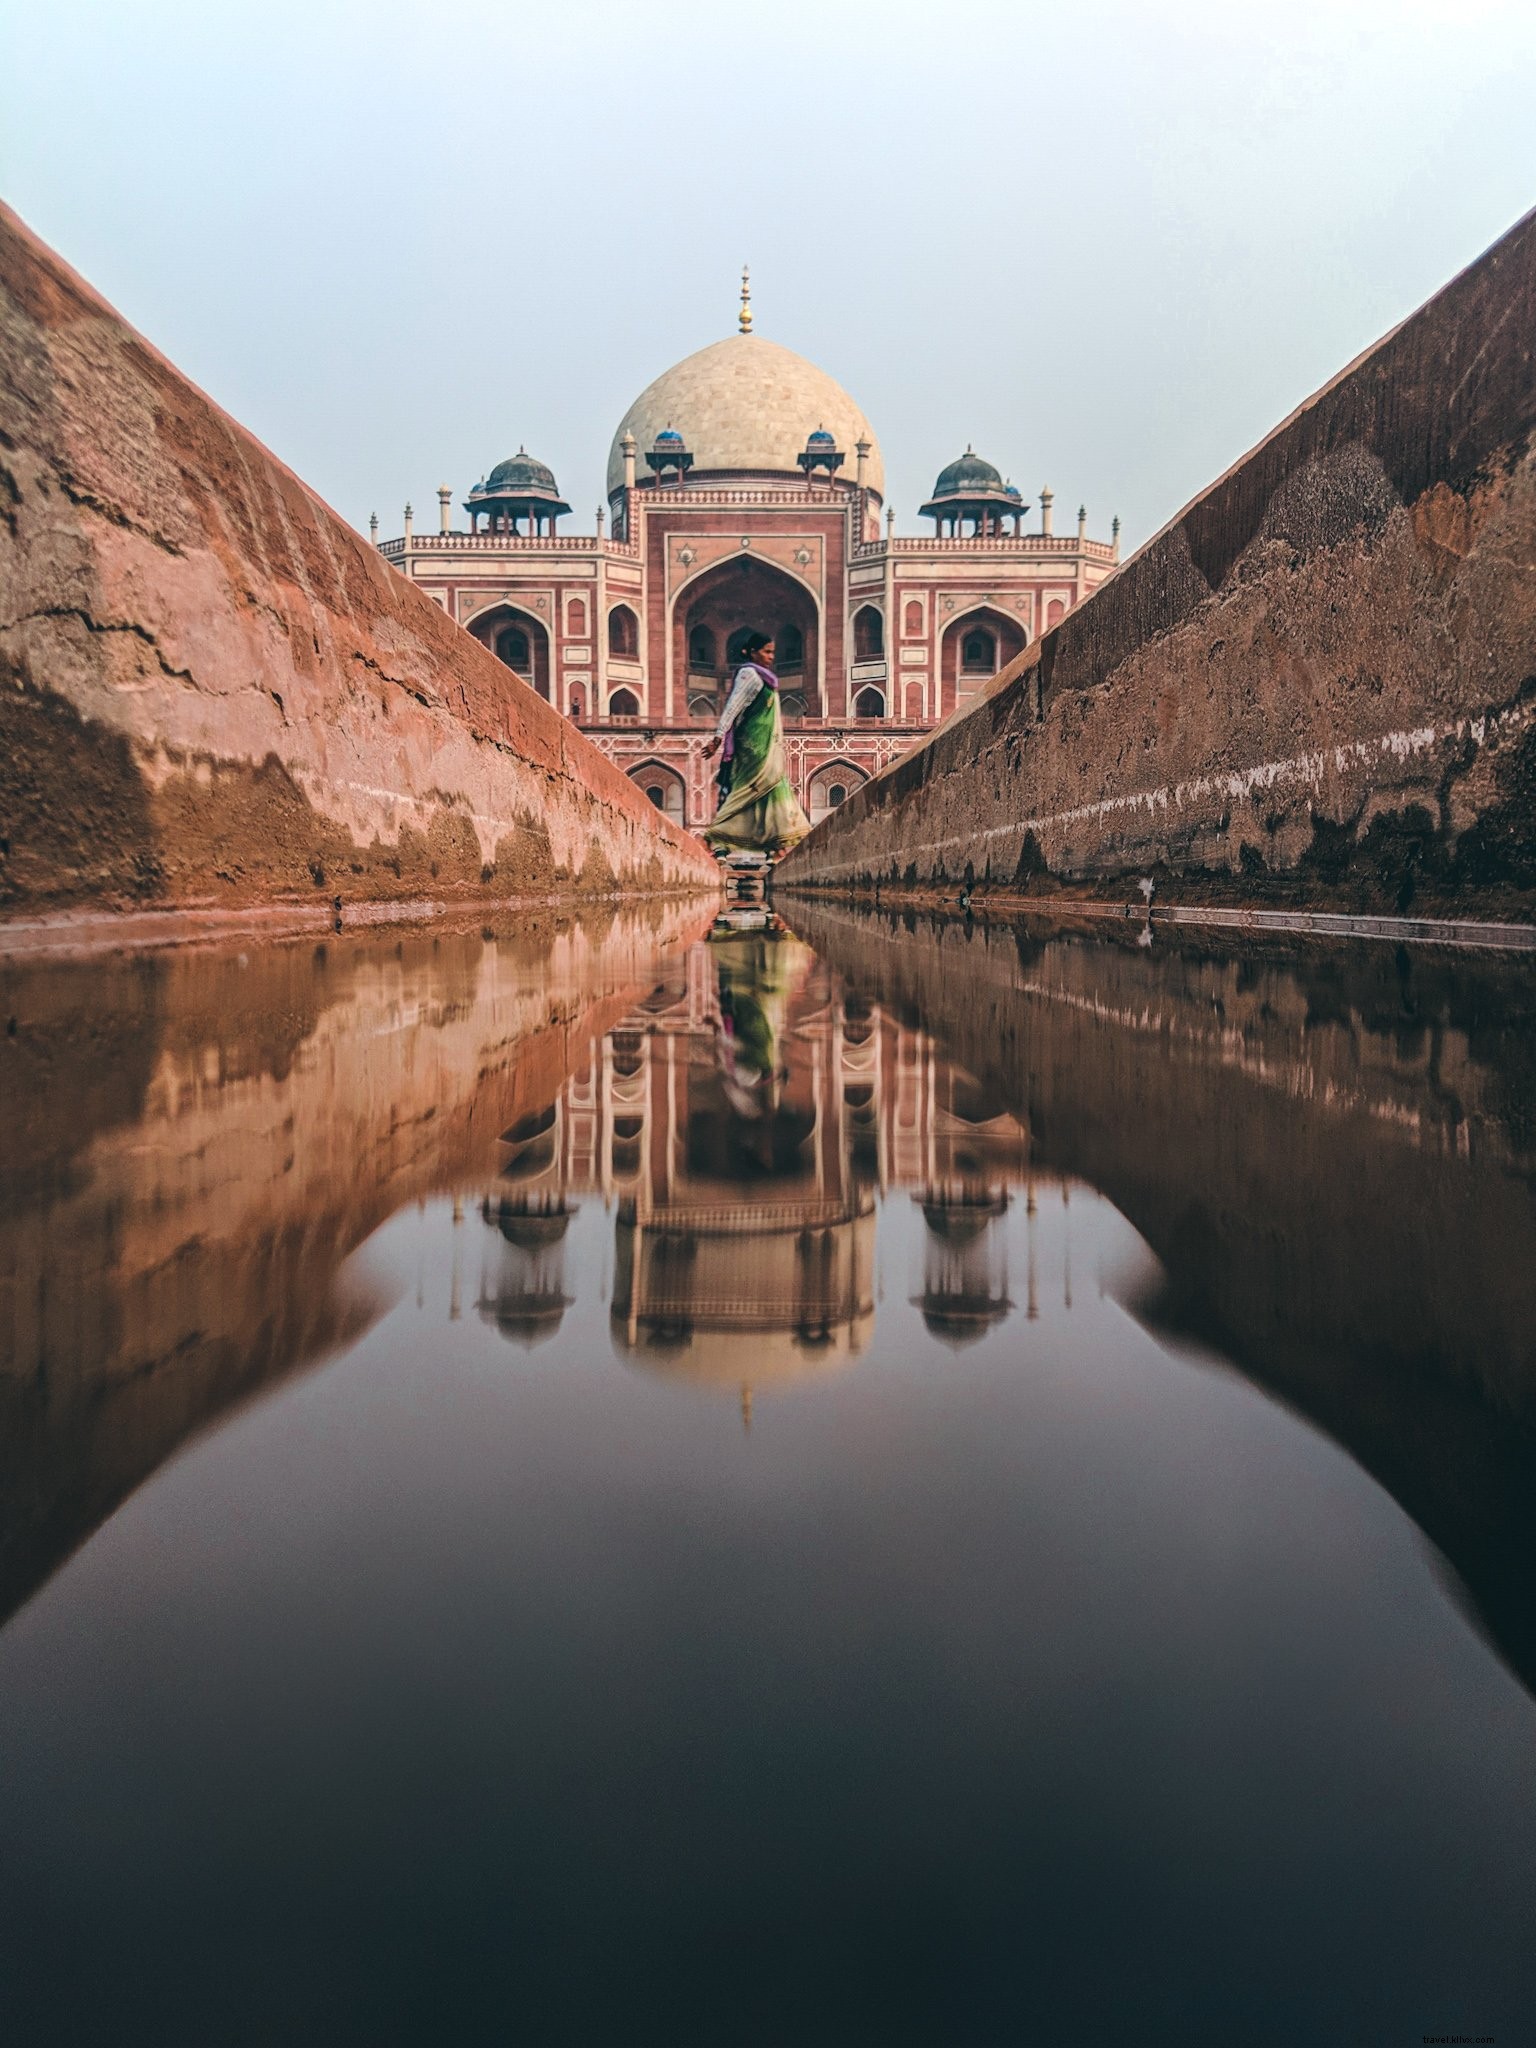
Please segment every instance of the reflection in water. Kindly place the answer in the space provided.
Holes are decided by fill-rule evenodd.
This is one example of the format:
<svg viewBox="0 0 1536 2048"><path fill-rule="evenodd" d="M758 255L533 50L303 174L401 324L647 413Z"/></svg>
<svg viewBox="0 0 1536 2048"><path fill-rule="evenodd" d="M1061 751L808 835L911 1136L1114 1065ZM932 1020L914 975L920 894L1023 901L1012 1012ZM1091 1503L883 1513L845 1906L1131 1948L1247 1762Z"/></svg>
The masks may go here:
<svg viewBox="0 0 1536 2048"><path fill-rule="evenodd" d="M18 2039L613 2040L1393 2039L1463 2029L1510 2038L1533 1993L1525 1911L1535 1802L1536 1371L1536 1001L1520 969L1384 952L1054 935L816 910L709 918L689 910L2 973L0 1004L0 1711L0 1938Z"/></svg>
<svg viewBox="0 0 1536 2048"><path fill-rule="evenodd" d="M600 1194L616 1213L612 1330L621 1353L655 1370L738 1390L746 1414L756 1388L831 1369L866 1350L874 1323L875 1201L907 1189L924 1217L927 1246L920 1305L927 1328L953 1346L969 1342L1008 1315L1007 1251L997 1224L1029 1166L1026 1131L918 1027L844 992L806 946L773 917L727 919L605 1039L592 1066L571 1077L547 1111L502 1134L509 1156L483 1216L518 1252L501 1254L494 1300L498 1327L528 1343L552 1332L569 1302L559 1244L576 1194Z"/></svg>

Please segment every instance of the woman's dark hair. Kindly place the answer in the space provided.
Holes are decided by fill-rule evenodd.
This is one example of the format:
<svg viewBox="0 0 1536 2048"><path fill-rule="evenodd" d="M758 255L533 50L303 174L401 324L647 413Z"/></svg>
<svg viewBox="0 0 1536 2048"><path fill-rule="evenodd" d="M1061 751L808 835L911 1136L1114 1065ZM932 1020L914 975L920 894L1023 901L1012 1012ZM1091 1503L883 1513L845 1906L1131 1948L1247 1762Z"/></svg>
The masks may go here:
<svg viewBox="0 0 1536 2048"><path fill-rule="evenodd" d="M771 643L771 635L760 632L753 632L746 637L742 646L742 658L752 662L763 648Z"/></svg>

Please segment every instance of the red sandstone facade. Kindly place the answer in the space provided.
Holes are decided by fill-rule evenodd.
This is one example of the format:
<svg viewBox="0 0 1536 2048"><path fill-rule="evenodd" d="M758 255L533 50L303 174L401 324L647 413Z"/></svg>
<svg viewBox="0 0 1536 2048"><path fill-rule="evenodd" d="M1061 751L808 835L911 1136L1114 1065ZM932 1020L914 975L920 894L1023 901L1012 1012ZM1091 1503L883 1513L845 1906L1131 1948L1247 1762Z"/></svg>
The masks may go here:
<svg viewBox="0 0 1536 2048"><path fill-rule="evenodd" d="M469 494L470 532L449 530L449 491L440 491L440 532L384 542L382 554L594 741L675 821L697 830L715 809L713 774L702 753L746 630L771 631L777 642L791 780L814 823L928 731L1113 572L1119 543L1089 540L1081 512L1073 535L1055 535L1045 491L1037 531L1024 533L1025 502L970 451L942 475L927 511L940 530L933 538L897 537L884 506L879 452L863 415L823 372L750 333L745 309L742 333L691 357L651 385L622 423L610 457L608 531L573 537L553 531L564 506L549 470L520 454Z"/></svg>

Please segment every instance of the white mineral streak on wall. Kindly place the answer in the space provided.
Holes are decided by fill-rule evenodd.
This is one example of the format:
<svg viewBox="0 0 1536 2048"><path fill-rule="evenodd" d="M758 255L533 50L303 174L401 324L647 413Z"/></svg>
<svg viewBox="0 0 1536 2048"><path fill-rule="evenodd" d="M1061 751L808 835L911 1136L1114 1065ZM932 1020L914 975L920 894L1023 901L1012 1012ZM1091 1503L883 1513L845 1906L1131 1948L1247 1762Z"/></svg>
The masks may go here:
<svg viewBox="0 0 1536 2048"><path fill-rule="evenodd" d="M1524 703L1492 716L1465 717L1443 726L1426 726L1392 732L1376 739L1351 742L1240 770L1220 772L1153 789L1128 793L1059 812L1027 817L985 829L973 828L910 845L911 854L937 854L955 848L1015 838L1021 848L1027 832L1039 838L1084 823L1097 824L1117 815L1179 811L1213 798L1246 801L1257 792L1304 785L1315 793L1322 789L1330 772L1341 778L1391 757L1401 765L1442 745L1471 739L1481 748L1490 738L1502 740L1514 737L1536 720L1536 705ZM857 875L868 867L867 860L818 862L817 878Z"/></svg>

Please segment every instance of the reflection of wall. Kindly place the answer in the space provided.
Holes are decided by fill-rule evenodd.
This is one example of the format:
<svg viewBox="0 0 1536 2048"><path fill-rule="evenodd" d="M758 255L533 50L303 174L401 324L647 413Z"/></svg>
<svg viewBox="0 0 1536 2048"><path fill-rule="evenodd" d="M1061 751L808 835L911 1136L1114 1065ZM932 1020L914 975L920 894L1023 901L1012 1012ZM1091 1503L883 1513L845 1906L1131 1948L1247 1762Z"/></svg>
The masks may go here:
<svg viewBox="0 0 1536 2048"><path fill-rule="evenodd" d="M1524 972L1476 960L1407 959L1381 947L1271 955L1206 943L1184 951L919 923L894 946L892 920L806 907L795 922L868 999L915 1008L962 1061L1027 1123L1040 1163L1100 1188L1142 1233L1167 1268L1167 1291L1146 1313L1211 1337L1255 1378L1321 1423L1391 1490L1464 1573L1512 1663L1536 1681L1536 1025L1536 997Z"/></svg>
<svg viewBox="0 0 1536 2048"><path fill-rule="evenodd" d="M690 914L676 910L658 918L614 920L603 937L578 925L485 942L477 932L261 948L247 956L181 954L111 967L6 969L0 981L16 1033L0 1039L0 1157L25 1156L24 1201L0 1213L0 1613L8 1609L192 1431L353 1332L378 1308L337 1281L347 1255L403 1202L484 1177L499 1131L552 1098ZM130 1056L94 1092L68 1093L65 1076L90 1073L92 1048Z"/></svg>

